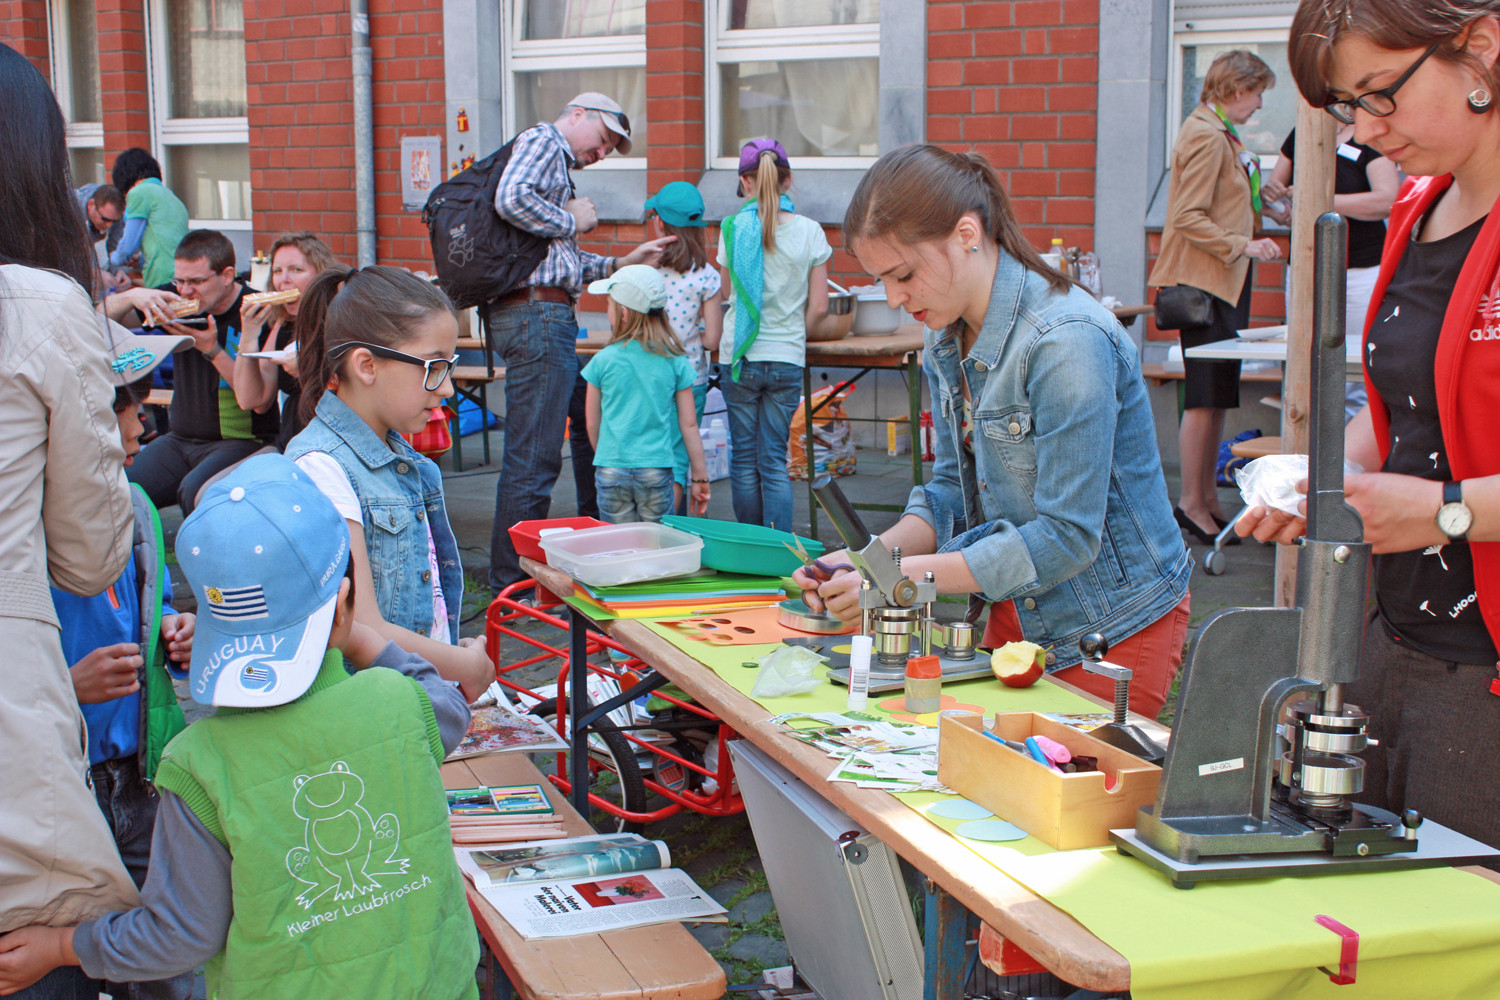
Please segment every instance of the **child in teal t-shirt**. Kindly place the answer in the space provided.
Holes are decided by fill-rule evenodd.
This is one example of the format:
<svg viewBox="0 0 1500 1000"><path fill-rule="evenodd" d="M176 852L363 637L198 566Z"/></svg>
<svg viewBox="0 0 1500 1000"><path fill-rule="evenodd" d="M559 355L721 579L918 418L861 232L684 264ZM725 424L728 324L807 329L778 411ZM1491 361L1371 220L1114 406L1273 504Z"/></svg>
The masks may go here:
<svg viewBox="0 0 1500 1000"><path fill-rule="evenodd" d="M138 181L126 194L125 230L120 243L110 258L110 268L120 268L139 250L143 285L152 288L171 283L174 276L174 255L178 245L189 230L189 214L183 202L172 192L165 187L159 177L147 177Z"/></svg>
<svg viewBox="0 0 1500 1000"><path fill-rule="evenodd" d="M585 367L587 429L595 451L596 484L601 517L608 522L657 521L672 508L674 459L679 440L685 446L689 457L691 514L705 514L710 494L705 458L697 426L692 387L696 374L662 309L668 300L664 280L656 268L631 264L588 286L592 294L609 294L609 316L614 340Z"/></svg>

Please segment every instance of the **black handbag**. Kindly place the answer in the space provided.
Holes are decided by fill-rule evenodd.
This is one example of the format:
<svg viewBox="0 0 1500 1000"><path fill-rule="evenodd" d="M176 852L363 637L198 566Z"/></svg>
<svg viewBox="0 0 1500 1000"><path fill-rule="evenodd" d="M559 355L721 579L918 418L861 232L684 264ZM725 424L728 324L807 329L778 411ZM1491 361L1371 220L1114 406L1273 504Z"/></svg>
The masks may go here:
<svg viewBox="0 0 1500 1000"><path fill-rule="evenodd" d="M1213 315L1212 295L1200 289L1182 284L1159 288L1154 305L1154 316L1157 327L1163 330L1179 330L1184 328L1205 326L1211 324Z"/></svg>

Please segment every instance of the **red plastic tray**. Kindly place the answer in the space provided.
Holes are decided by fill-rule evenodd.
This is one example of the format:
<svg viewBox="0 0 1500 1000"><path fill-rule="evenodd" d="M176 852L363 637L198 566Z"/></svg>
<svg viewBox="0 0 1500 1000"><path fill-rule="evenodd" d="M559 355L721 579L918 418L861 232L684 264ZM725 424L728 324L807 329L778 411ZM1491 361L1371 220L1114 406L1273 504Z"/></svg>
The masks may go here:
<svg viewBox="0 0 1500 1000"><path fill-rule="evenodd" d="M540 531L550 528L565 527L579 529L604 526L605 522L589 517L567 517L524 521L518 522L507 530L517 553L521 556L546 563L546 556L539 543Z"/></svg>

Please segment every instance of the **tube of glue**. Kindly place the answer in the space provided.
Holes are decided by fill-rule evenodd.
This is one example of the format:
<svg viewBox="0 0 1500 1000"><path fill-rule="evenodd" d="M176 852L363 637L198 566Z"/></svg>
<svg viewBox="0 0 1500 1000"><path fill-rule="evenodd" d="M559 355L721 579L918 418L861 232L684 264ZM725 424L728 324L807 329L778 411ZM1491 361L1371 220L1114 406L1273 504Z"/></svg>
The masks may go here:
<svg viewBox="0 0 1500 1000"><path fill-rule="evenodd" d="M846 709L852 711L861 711L867 708L870 667L872 648L872 636L857 634L851 637L850 668Z"/></svg>

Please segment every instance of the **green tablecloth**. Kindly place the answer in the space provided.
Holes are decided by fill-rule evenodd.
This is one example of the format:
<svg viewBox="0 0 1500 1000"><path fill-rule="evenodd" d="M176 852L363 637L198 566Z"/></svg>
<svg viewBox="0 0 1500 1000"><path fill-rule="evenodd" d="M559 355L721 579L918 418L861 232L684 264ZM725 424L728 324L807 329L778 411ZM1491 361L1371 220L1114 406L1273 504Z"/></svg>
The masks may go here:
<svg viewBox="0 0 1500 1000"><path fill-rule="evenodd" d="M1474 874L1445 869L1201 883L1193 890L1175 890L1164 876L1111 848L1058 852L1032 837L1005 845L954 838L1054 905L1066 911L1129 960L1135 1000L1279 1000L1324 997L1351 1000L1500 997L1500 886ZM1098 706L1050 684L1011 690L990 680L945 685L944 693L989 711L1098 711ZM710 646L650 622L643 623L707 665L729 684L748 696L757 672L740 664L772 649L774 645ZM1340 938L1313 921L1319 914L1330 916L1360 933L1357 982L1348 986L1335 986L1318 967L1338 968ZM804 695L758 701L771 713L844 710L845 688L829 684ZM927 815L926 808L948 796L918 792L895 796L950 834L959 822ZM870 709L877 712L882 697L871 695Z"/></svg>

